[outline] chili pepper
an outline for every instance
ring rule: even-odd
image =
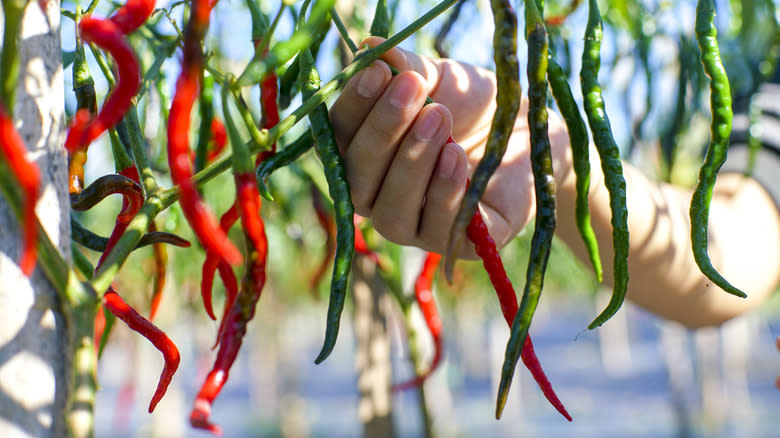
[[[521,90],[519,80],[519,64],[517,58],[517,18],[509,0],[491,0],[495,29],[493,40],[494,52],[493,56],[496,67],[497,91],[497,109],[493,119],[484,154],[472,176],[471,181],[451,229],[445,254],[445,263],[444,267],[446,278],[451,281],[454,259],[460,251],[467,226],[475,211],[489,179],[499,165],[506,150],[508,141],[513,129],[520,103]]]
[[[708,242],[709,208],[718,171],[725,161],[732,123],[731,95],[728,77],[722,63],[717,38],[717,31],[714,21],[715,9],[714,0],[697,0],[695,29],[705,73],[710,79],[711,137],[704,161],[700,169],[697,184],[692,196],[690,208],[691,236],[694,258],[702,273],[720,288],[736,296],[747,297],[745,293],[732,285],[713,267],[707,252]]]
[[[369,258],[381,270],[385,269],[377,253],[370,249],[366,241],[362,231],[359,226],[363,222],[364,218],[356,214],[352,216],[355,228],[355,251]]]
[[[590,178],[589,146],[587,128],[576,104],[563,69],[549,56],[547,71],[551,90],[567,126],[574,163],[574,169],[576,180],[576,198],[575,213],[578,230],[586,248],[597,279],[600,283],[604,277],[596,237],[591,225],[588,202],[588,197]]]
[[[314,146],[311,130],[308,130],[290,144],[273,155],[265,159],[257,165],[255,172],[257,181],[258,189],[262,196],[270,201],[274,200],[267,186],[266,180],[268,176],[276,170],[280,168],[288,166],[309,150]]]
[[[0,150],[10,169],[19,183],[22,193],[22,213],[18,220],[19,227],[22,231],[22,249],[18,265],[23,273],[27,276],[31,275],[36,263],[37,220],[35,214],[35,206],[39,195],[40,185],[40,172],[37,165],[26,158],[27,149],[21,137],[14,126],[12,118],[0,102]]]
[[[623,176],[619,150],[613,138],[598,80],[598,72],[600,68],[600,45],[602,37],[602,23],[597,0],[589,0],[589,14],[585,37],[585,41],[580,74],[582,93],[584,97],[584,107],[595,145],[601,160],[601,165],[610,199],[610,207],[612,215],[613,241],[614,256],[613,261],[613,269],[614,283],[612,297],[607,307],[587,328],[592,329],[606,322],[621,306],[626,294],[628,281],[628,231],[625,180]]]
[[[212,151],[209,150],[209,146],[213,144],[219,149],[219,144],[215,130],[215,123],[222,124],[219,121],[215,122],[213,102],[214,86],[214,78],[209,72],[204,70],[202,73],[198,107],[199,111],[200,121],[194,159],[194,172],[201,171],[212,158]],[[214,157],[220,152],[216,152]],[[226,132],[225,135],[225,144],[226,142]],[[221,127],[224,132],[224,126]]]
[[[150,403],[148,411],[151,413],[164,395],[179,365],[180,357],[178,349],[166,334],[131,307],[111,288],[103,295],[103,305],[114,315],[126,323],[129,328],[137,332],[149,340],[163,355],[165,365],[161,374],[157,388]]]
[[[143,192],[140,184],[130,177],[120,174],[107,174],[97,179],[79,194],[70,196],[71,208],[75,211],[85,211],[90,209],[108,196],[114,194],[120,194],[132,200],[133,206],[136,211],[143,202]],[[135,173],[137,179],[137,171]]]
[[[318,221],[326,236],[325,247],[325,254],[319,267],[310,280],[310,288],[313,294],[316,298],[316,289],[330,264],[330,260],[335,256],[336,244],[336,225],[333,217],[327,209],[321,192],[317,188],[313,181],[310,185],[310,189],[314,210]]]
[[[553,174],[551,148],[548,135],[547,92],[548,44],[547,33],[541,17],[541,12],[534,1],[525,2],[526,36],[528,48],[528,58],[527,73],[529,85],[529,101],[528,122],[530,134],[532,171],[534,178],[536,205],[535,223],[522,300],[511,324],[511,333],[506,350],[497,399],[496,418],[500,418],[521,350],[532,351],[532,346],[526,347],[526,341],[532,319],[542,291],[545,273],[556,224],[555,210],[556,206],[556,189]],[[539,385],[551,403],[571,422],[571,418],[557,398],[549,398],[554,395],[547,380]],[[533,368],[526,363],[527,368]]]
[[[76,48],[74,54],[73,72],[72,76],[73,80],[73,90],[77,100],[77,113],[86,119],[81,123],[86,123],[88,119],[97,115],[97,105],[94,81],[90,73],[85,53],[84,45],[78,32],[76,32]],[[87,155],[86,150],[79,149],[68,153],[69,194],[77,194],[84,188],[84,166],[87,160]],[[86,108],[87,112],[78,112],[78,111]],[[80,16],[80,8],[77,12],[77,16]]]
[[[444,42],[452,28],[452,27],[458,19],[462,10],[466,0],[459,0],[454,6],[452,12],[440,29],[436,36],[434,43],[434,47],[439,57],[444,58],[448,58],[450,57],[447,51],[444,47]]]
[[[577,8],[582,0],[571,0],[569,4],[563,12],[557,15],[547,17],[543,20],[547,26],[561,26],[565,21]]]
[[[210,126],[211,132],[211,137],[214,147],[208,151],[207,162],[211,162],[216,159],[223,150],[227,144],[227,134],[223,123],[217,118],[212,118]]]
[[[141,79],[139,66],[134,51],[124,38],[122,32],[113,22],[86,16],[79,23],[79,28],[82,39],[86,42],[93,43],[109,52],[116,62],[119,80],[95,119],[85,117],[88,113],[87,109],[78,110],[75,122],[69,130],[65,143],[65,148],[70,152],[86,147],[97,137],[120,121],[130,106],[135,95],[139,88]]]
[[[217,269],[218,269],[226,291],[225,312],[232,305],[232,301],[238,293],[238,286],[235,274],[228,264],[220,260],[214,252],[207,252],[202,271],[201,294],[205,310],[208,315],[212,320],[216,320],[212,304],[212,291],[214,275]],[[239,213],[235,204],[223,214],[220,220],[220,228],[226,235],[232,226],[239,218]]]
[[[318,365],[331,353],[337,339],[341,313],[344,305],[347,283],[354,253],[355,226],[353,222],[354,208],[351,199],[344,161],[339,151],[328,115],[327,107],[322,103],[309,114],[309,118],[316,150],[323,164],[326,178],[328,182],[330,196],[334,201],[335,215],[337,227],[337,246],[332,278],[325,338],[323,348],[315,360]],[[304,100],[310,98],[319,88],[320,80],[309,49],[304,49],[299,54],[301,88]]]
[[[441,259],[441,255],[433,252],[428,252],[424,261],[423,266],[415,282],[415,298],[425,320],[434,342],[435,348],[434,357],[427,371],[420,375],[406,382],[393,385],[393,391],[403,390],[420,386],[438,366],[443,356],[442,322],[437,309],[432,290],[434,275]]]
[[[160,243],[153,244],[154,264],[155,273],[153,289],[150,308],[150,313],[149,320],[153,321],[158,309],[161,300],[166,278],[168,257],[166,247]],[[152,221],[149,227],[150,232],[157,232],[156,224]]]
[[[155,0],[128,0],[128,2],[119,9],[110,19],[119,29],[124,34],[129,34],[145,23],[153,11],[155,4]]]
[[[84,247],[97,252],[105,252],[108,242],[108,237],[100,236],[87,229],[71,215],[71,234],[72,241]],[[191,246],[188,241],[172,233],[155,231],[144,234],[136,246],[135,249],[159,243],[164,243],[185,248]]]
[[[216,220],[199,197],[196,187],[192,179],[193,171],[189,153],[189,136],[190,114],[198,90],[202,57],[200,45],[208,26],[210,8],[208,0],[195,0],[192,4],[192,13],[185,29],[185,33],[181,73],[177,81],[175,94],[172,103],[168,121],[168,159],[173,183],[180,186],[180,205],[184,214],[195,234],[206,250],[215,252],[221,260],[234,265],[240,263],[242,258],[240,252],[230,241],[225,233],[219,229]]]
[[[390,18],[388,10],[387,1],[385,0],[378,0],[376,5],[375,12],[370,28],[370,34],[376,36],[387,38],[389,34],[390,22]]]

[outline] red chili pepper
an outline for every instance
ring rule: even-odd
[[[155,273],[153,289],[150,308],[150,313],[149,320],[153,321],[159,307],[165,283],[167,268],[167,263],[168,259],[167,254],[167,250],[164,244],[160,243],[154,243],[153,248]],[[157,228],[154,222],[152,221],[149,227],[149,232],[156,232]]]
[[[212,303],[212,293],[213,281],[216,270],[218,269],[226,291],[225,307],[222,314],[226,314],[238,292],[237,280],[235,274],[229,265],[222,261],[212,252],[207,252],[202,271],[201,294],[204,306],[206,312],[212,320],[216,320]],[[239,213],[235,204],[223,214],[220,220],[220,229],[226,234],[232,226],[239,218]]]
[[[360,224],[364,221],[364,218],[356,214],[353,216],[353,220],[355,227],[355,241],[354,245],[357,252],[367,257],[375,263],[378,268],[384,270],[384,268],[377,253],[370,249],[360,228]]]
[[[211,135],[214,147],[208,153],[207,158],[207,162],[212,162],[220,154],[227,144],[227,133],[224,124],[217,118],[212,118],[211,125]]]
[[[254,173],[235,174],[237,189],[237,204],[247,245],[246,271],[242,281],[240,293],[223,322],[219,337],[219,350],[213,367],[197,395],[190,417],[191,426],[208,430],[215,434],[221,434],[221,428],[209,421],[212,405],[228,378],[230,369],[236,358],[246,331],[246,325],[252,319],[266,279],[267,239],[260,214],[261,198],[257,189]]]
[[[153,11],[155,4],[155,0],[129,0],[126,4],[119,9],[110,19],[120,30],[124,35],[132,32],[145,23]]]
[[[505,270],[494,241],[490,235],[479,210],[477,210],[471,220],[467,228],[467,236],[473,243],[477,254],[482,259],[483,264],[496,291],[504,317],[510,327],[518,310],[517,296]],[[527,336],[521,354],[523,362],[532,375],[547,399],[567,420],[572,421],[571,417],[554,391],[535,354],[530,336]]]
[[[140,185],[136,185],[132,191],[123,193],[123,202],[121,211],[118,215],[113,229],[105,249],[98,262],[96,268],[98,268],[108,254],[114,247],[125,231],[130,222],[135,216],[142,206],[144,201],[143,192]],[[138,183],[140,182],[140,176],[135,166],[133,165],[119,171],[118,173]]]
[[[86,147],[97,137],[120,121],[132,103],[132,99],[139,89],[141,76],[139,66],[134,51],[125,39],[123,33],[117,25],[111,21],[84,16],[79,23],[79,28],[83,41],[95,44],[109,52],[116,62],[118,74],[117,84],[95,118],[91,118],[87,109],[79,110],[69,131],[65,143],[65,148],[70,152]]]
[[[162,353],[165,363],[157,388],[150,403],[148,411],[151,413],[164,395],[180,363],[180,355],[177,348],[166,334],[145,318],[123,300],[113,289],[109,288],[103,297],[103,304],[110,312],[123,321],[132,329],[146,338]]]
[[[436,253],[428,252],[424,261],[423,267],[416,280],[415,285],[415,298],[421,310],[434,342],[435,348],[434,357],[430,366],[426,372],[406,382],[394,385],[392,390],[397,391],[420,386],[440,364],[443,354],[442,322],[437,309],[432,290],[434,275],[439,264],[442,256]]]
[[[216,220],[200,198],[192,178],[193,168],[190,157],[189,138],[190,114],[198,92],[202,56],[200,44],[208,25],[210,7],[207,0],[194,0],[192,6],[192,14],[185,31],[184,46],[181,73],[177,81],[168,121],[168,159],[173,183],[180,186],[180,206],[195,234],[208,252],[214,252],[222,260],[233,265],[239,264],[242,258],[239,250],[231,243],[226,234],[218,226]]]
[[[0,104],[0,150],[8,163],[9,169],[15,176],[22,190],[22,215],[19,225],[23,235],[23,241],[21,255],[19,261],[19,266],[22,272],[28,276],[32,273],[36,263],[36,251],[37,223],[35,215],[35,206],[39,195],[40,179],[40,172],[38,166],[25,157],[27,150],[21,137],[15,128],[12,118],[5,110],[2,104]]]

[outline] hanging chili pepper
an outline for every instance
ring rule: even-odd
[[[317,297],[316,290],[319,283],[330,265],[330,261],[335,256],[336,244],[336,225],[333,216],[326,207],[324,197],[313,182],[310,185],[310,190],[313,206],[318,222],[325,233],[326,238],[325,245],[325,254],[317,270],[312,277],[310,281],[310,289],[313,296]]]
[[[322,349],[315,360],[318,365],[331,353],[337,339],[341,316],[346,296],[346,288],[354,254],[355,227],[353,221],[354,211],[344,161],[338,149],[326,106],[322,104],[314,109],[309,115],[311,128],[316,150],[323,164],[326,178],[328,182],[330,196],[334,201],[335,214],[337,227],[337,247],[332,276],[325,339]],[[300,81],[304,101],[314,95],[319,88],[320,80],[311,54],[307,48],[299,53],[300,73]]]
[[[109,20],[115,24],[124,35],[129,34],[145,23],[153,11],[155,4],[155,0],[129,0],[126,4],[121,7]]]
[[[225,305],[223,314],[227,312],[238,292],[238,283],[235,274],[230,266],[225,262],[220,260],[214,252],[207,252],[205,260],[202,269],[201,294],[205,310],[207,314],[212,320],[216,320],[212,303],[212,293],[213,281],[216,270],[218,269],[225,288],[226,294]],[[239,218],[239,212],[234,203],[222,216],[220,220],[220,228],[226,235],[232,226]]]
[[[96,234],[86,228],[71,215],[71,237],[72,241],[86,248],[100,253],[105,252],[108,242],[108,238]],[[156,231],[144,234],[134,249],[136,249],[159,243],[169,244],[175,246],[186,248],[190,246],[190,242],[172,233]]]
[[[223,150],[227,144],[227,135],[223,122],[217,118],[212,118],[210,126],[211,132],[211,138],[214,147],[208,151],[207,162],[211,162],[216,159]]]
[[[717,29],[714,22],[715,5],[713,0],[699,0],[697,3],[695,28],[705,74],[710,78],[711,138],[704,160],[699,172],[697,185],[692,196],[689,213],[691,222],[691,236],[694,258],[702,273],[720,288],[732,294],[743,298],[748,297],[745,293],[732,285],[713,267],[707,252],[708,240],[709,208],[718,171],[726,159],[733,115],[731,105],[730,87],[727,74],[722,64],[717,38]]]
[[[314,146],[311,130],[307,130],[293,142],[278,152],[267,158],[257,165],[256,171],[255,169],[258,188],[262,196],[270,201],[274,200],[267,186],[266,180],[271,173],[280,168],[288,166],[309,150]]]
[[[180,355],[177,348],[166,334],[128,305],[113,289],[109,288],[103,297],[103,304],[110,312],[123,321],[132,329],[146,338],[163,354],[165,365],[161,374],[157,388],[150,403],[148,411],[151,413],[164,395],[178,367],[180,360]]]
[[[198,101],[198,113],[200,120],[193,160],[194,164],[194,172],[200,172],[211,160],[212,155],[211,153],[218,145],[217,140],[217,136],[223,134],[215,132],[215,123],[218,123],[217,129],[221,128],[224,133],[224,127],[221,123],[221,121],[215,122],[213,101],[214,89],[214,78],[205,68],[202,72],[200,90]],[[226,132],[225,134],[225,144],[226,142]],[[217,152],[214,157],[219,153]]]
[[[420,386],[440,364],[443,354],[442,322],[437,309],[432,290],[434,275],[441,259],[441,255],[433,252],[428,252],[424,261],[423,266],[415,282],[415,298],[425,320],[434,342],[435,350],[433,359],[427,371],[420,375],[408,381],[399,384],[393,385],[393,390],[398,391]]]
[[[149,320],[153,321],[158,310],[166,280],[167,266],[168,259],[167,255],[167,251],[164,245],[160,243],[155,243],[153,246],[154,270],[154,281],[150,307],[150,313]],[[152,221],[149,227],[150,232],[157,232],[156,224]]]
[[[208,0],[195,0],[192,4],[192,14],[185,29],[185,33],[181,73],[177,81],[175,94],[172,103],[168,121],[168,158],[172,181],[180,187],[180,205],[185,216],[197,237],[207,251],[211,251],[218,255],[221,260],[233,265],[239,264],[242,258],[240,252],[230,241],[225,233],[219,228],[216,220],[200,198],[192,178],[193,170],[189,154],[189,139],[190,113],[197,95],[203,56],[200,45],[208,26],[210,8]]]
[[[14,126],[12,118],[6,111],[2,103],[0,103],[0,151],[19,184],[22,192],[22,212],[18,219],[19,227],[22,231],[22,250],[18,264],[22,272],[27,276],[31,275],[36,263],[37,220],[35,214],[35,207],[39,194],[41,178],[37,165],[26,158],[27,149],[21,137]]]
[[[87,118],[86,123],[88,119],[97,116],[97,107],[96,94],[94,84],[94,80],[91,76],[86,58],[84,46],[78,31],[76,31],[76,48],[74,54],[74,61],[72,70],[73,88],[77,103],[77,114],[79,110],[86,109],[88,112],[81,112],[81,117]],[[84,188],[84,166],[87,160],[87,154],[85,149],[78,149],[68,154],[69,193],[73,194],[77,194]],[[80,16],[81,11],[77,8],[77,16]]]
[[[553,174],[551,148],[548,134],[547,93],[547,76],[548,44],[547,33],[541,17],[542,13],[534,0],[525,3],[526,31],[528,50],[527,74],[529,83],[529,101],[528,122],[530,134],[532,171],[534,178],[536,209],[534,230],[526,275],[526,282],[519,310],[516,311],[511,326],[511,333],[506,350],[497,399],[496,418],[500,417],[505,403],[517,361],[522,351],[533,352],[532,345],[526,342],[531,322],[542,291],[545,273],[556,224],[555,210],[556,206],[556,189]],[[552,390],[549,382],[545,377],[544,382],[539,382],[540,387],[551,402],[568,421],[572,419]],[[531,365],[524,359],[527,367],[532,370],[534,366],[541,370],[539,363]],[[528,357],[536,357],[530,353]]]
[[[614,286],[611,299],[607,307],[587,328],[592,329],[606,322],[621,306],[626,294],[628,281],[628,261],[629,239],[626,200],[626,187],[619,150],[613,138],[598,80],[598,72],[600,68],[600,47],[602,36],[602,22],[597,0],[589,0],[589,12],[580,75],[584,106],[596,148],[599,154],[606,187],[610,198],[610,208],[612,213],[613,243],[614,252],[613,265]]]
[[[365,219],[357,214],[353,215],[353,220],[355,228],[355,251],[360,254],[367,257],[381,270],[385,269],[377,253],[369,248],[362,231],[360,225]]]
[[[87,109],[78,110],[75,120],[68,133],[64,146],[69,153],[81,148],[85,148],[97,137],[120,121],[130,106],[133,98],[139,89],[141,79],[139,65],[132,47],[128,44],[118,26],[111,21],[85,16],[79,23],[80,34],[84,42],[93,43],[110,53],[116,62],[118,74],[118,83],[94,119],[90,117]]]

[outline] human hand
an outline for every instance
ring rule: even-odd
[[[400,244],[417,246],[428,251],[443,252],[465,189],[467,177],[482,155],[495,108],[496,81],[492,72],[446,59],[432,59],[396,48],[384,53],[383,58],[401,72],[393,78],[386,63],[378,61],[351,80],[332,107],[330,114],[340,149],[344,157],[356,213],[371,218],[375,228],[388,239]],[[490,181],[479,205],[491,234],[499,247],[503,246],[530,221],[534,210],[533,180],[529,158],[527,103],[524,99],[503,162]],[[557,145],[568,141],[562,121],[550,113],[550,140]],[[370,37],[362,43],[373,47],[383,42],[382,38]],[[461,256],[475,258],[474,249],[469,247]],[[444,144],[451,134],[458,144]],[[423,106],[428,95],[437,103]]]

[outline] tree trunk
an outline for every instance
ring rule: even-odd
[[[64,415],[68,389],[69,361],[65,356],[67,336],[57,295],[40,268],[36,268],[31,278],[24,277],[16,264],[21,250],[19,224],[4,197],[0,195],[0,305],[0,437],[61,437],[66,435]],[[20,74],[13,111],[17,127],[29,150],[28,157],[36,162],[41,171],[42,182],[41,195],[36,208],[37,216],[52,241],[69,260],[70,245],[69,206],[67,196],[67,162],[62,144],[64,98],[60,43],[60,19],[59,2],[28,2],[23,16],[19,46],[21,58]]]

